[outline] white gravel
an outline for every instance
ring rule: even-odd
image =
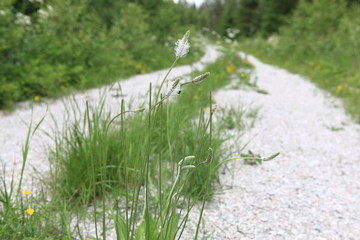
[[[255,91],[227,90],[218,91],[215,98],[220,108],[236,105],[240,102],[246,105],[252,103],[261,106],[260,116],[252,130],[247,133],[246,139],[252,139],[247,149],[263,155],[267,155],[280,151],[281,155],[275,159],[257,166],[244,165],[242,161],[235,161],[229,164],[231,171],[221,176],[222,190],[207,206],[204,215],[204,227],[201,235],[210,239],[342,239],[360,239],[360,136],[359,127],[345,114],[340,101],[329,96],[302,77],[263,63],[251,56],[247,57],[256,67],[255,75],[260,88],[269,92],[269,95],[260,94]],[[191,217],[196,217],[196,210]]]
[[[268,96],[254,91],[236,90],[221,90],[214,96],[220,108],[241,103],[247,105],[252,103],[261,107],[260,116],[252,130],[246,134],[244,141],[251,139],[248,149],[266,155],[280,151],[282,154],[276,159],[257,166],[244,165],[240,160],[229,163],[231,171],[221,176],[222,189],[206,207],[201,237],[211,239],[360,239],[360,135],[359,128],[344,112],[339,101],[327,96],[308,81],[299,76],[265,64],[252,57],[247,58],[255,65],[259,88],[269,92]],[[10,180],[12,170],[18,177],[21,169],[21,146],[24,142],[32,111],[23,103],[17,110],[9,114],[0,111],[0,168],[5,162],[7,167],[7,180]],[[25,188],[33,187],[30,181],[35,169],[44,173],[49,169],[44,145],[53,145],[53,140],[41,131],[50,132],[61,128],[65,124],[63,100],[43,100],[43,103],[35,104],[33,110],[33,122],[37,121],[45,114],[46,110],[54,115],[58,126],[54,126],[54,121],[47,115],[40,131],[35,134],[32,144],[25,175]],[[124,99],[136,105],[136,99],[147,91],[150,81],[154,84],[159,83],[166,70],[136,76],[120,83],[124,94],[130,94]],[[91,103],[97,103],[101,92],[108,92],[108,106],[118,108],[120,99],[110,96],[115,93],[107,87],[76,94],[74,98],[84,106],[87,99]],[[174,69],[172,76],[176,76],[189,73],[195,68],[200,69],[204,67],[205,62],[214,61],[218,55],[214,47],[209,47],[205,57],[199,62],[190,66],[183,66]],[[195,208],[190,219],[196,219],[199,210]],[[194,233],[189,225],[188,234]]]

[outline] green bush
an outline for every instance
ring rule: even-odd
[[[52,0],[41,2],[37,1],[33,2],[6,0],[0,4],[0,61],[1,65],[0,74],[0,107],[9,107],[16,102],[34,98],[36,96],[43,97],[47,96],[51,97],[63,95],[74,89],[82,89],[107,84],[118,78],[151,71],[165,67],[173,55],[172,50],[164,46],[172,21],[171,16],[176,18],[175,3],[163,3],[158,6],[163,8],[151,10],[162,14],[157,17],[151,18],[151,12],[145,7],[151,7],[127,1],[109,2],[111,1],[83,0],[79,1],[71,0],[58,1]],[[198,55],[198,51],[193,51],[192,57],[184,62],[190,62]],[[163,29],[158,31],[152,31],[156,28]]]

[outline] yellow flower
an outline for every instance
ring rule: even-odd
[[[315,63],[311,61],[309,61],[308,63],[308,67],[309,66],[311,67],[315,65]]]
[[[34,209],[30,209],[32,208],[26,210],[27,214],[31,216],[32,214],[33,216],[34,211],[35,213]]]
[[[145,74],[146,73],[145,70],[140,70],[141,75],[142,74]]]
[[[241,73],[240,76],[241,77],[246,77],[246,74],[245,73]]]
[[[199,96],[195,95],[194,98],[196,100],[200,99],[199,98]]]
[[[315,67],[315,70],[319,71],[321,68],[319,65]]]
[[[232,64],[228,66],[227,67],[226,69],[228,73],[231,73],[235,71],[236,70],[236,66],[235,66]]]
[[[342,92],[344,88],[342,85],[338,85],[336,88],[336,94],[338,94]]]
[[[140,69],[142,68],[142,65],[140,64],[135,64],[135,68]]]
[[[23,194],[27,195],[31,193],[31,191],[29,190],[25,190],[24,189]]]
[[[35,102],[39,102],[40,101],[40,97],[39,96],[35,96],[34,99]]]

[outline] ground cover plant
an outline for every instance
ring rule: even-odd
[[[360,21],[360,5],[355,1],[351,3],[335,0],[331,1],[319,0],[315,1],[300,1],[292,16],[288,20],[286,25],[281,29],[278,35],[274,35],[266,39],[257,38],[242,42],[242,48],[258,56],[272,64],[276,64],[282,67],[309,77],[313,81],[320,87],[343,99],[347,109],[357,121],[360,121],[360,80],[359,70],[360,64],[360,32],[358,28]]]
[[[104,101],[95,110],[85,106],[86,110],[81,119],[77,121],[58,138],[52,154],[51,181],[43,191],[36,195],[31,195],[30,191],[21,189],[21,180],[16,189],[13,183],[8,187],[4,180],[0,193],[0,232],[5,239],[34,239],[53,238],[72,239],[77,238],[86,239],[87,235],[81,229],[82,220],[93,219],[96,239],[105,239],[111,225],[115,229],[117,239],[180,239],[187,222],[189,213],[196,202],[201,201],[204,208],[205,202],[212,196],[214,183],[217,179],[217,171],[223,163],[236,159],[256,159],[260,162],[272,159],[276,155],[264,159],[259,156],[241,156],[227,159],[226,149],[220,148],[225,139],[216,124],[224,124],[221,120],[217,123],[213,123],[213,116],[217,111],[211,96],[211,92],[230,83],[232,74],[237,74],[236,70],[248,64],[238,56],[225,51],[223,58],[208,66],[205,73],[196,72],[189,78],[168,79],[167,74],[159,87],[150,86],[144,104],[135,109],[129,109],[123,100],[119,113],[115,115],[104,111]],[[169,68],[169,73],[179,59],[187,55],[189,32],[176,43],[174,64]],[[34,127],[30,126],[23,153],[23,169],[25,168],[28,150],[31,138],[38,128],[41,122]],[[51,200],[47,201],[49,194],[51,190]],[[198,222],[200,223],[202,214],[200,214]],[[193,237],[197,238],[197,230]],[[236,121],[242,121],[240,116]]]

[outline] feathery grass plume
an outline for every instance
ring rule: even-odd
[[[169,87],[164,97],[164,99],[166,99],[170,97],[171,95],[175,94],[179,94],[181,93],[181,89],[180,86],[181,86],[180,82],[180,78],[176,78],[170,88]],[[167,84],[169,84],[168,81]]]
[[[182,39],[177,40],[175,44],[175,55],[176,59],[179,59],[186,56],[186,55],[189,51],[190,45],[188,41],[190,33],[189,29],[185,34]]]

